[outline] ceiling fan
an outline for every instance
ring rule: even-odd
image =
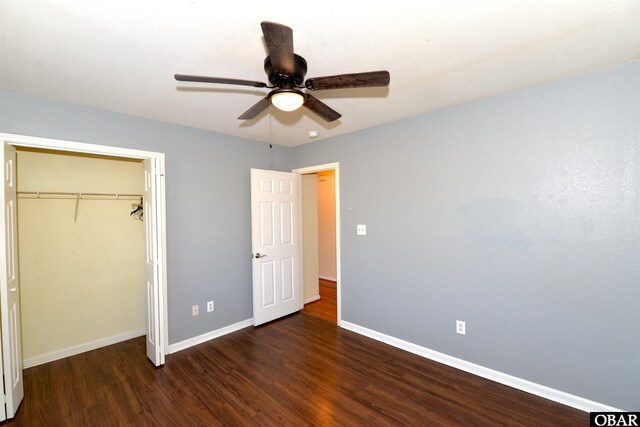
[[[293,52],[293,33],[291,27],[271,22],[264,21],[261,25],[269,55],[264,61],[264,69],[267,75],[270,86],[263,82],[236,79],[175,74],[174,78],[179,81],[227,84],[273,89],[262,99],[237,118],[241,120],[252,119],[271,104],[284,111],[293,111],[300,107],[304,106],[329,122],[339,119],[342,115],[315,97],[300,90],[305,88],[312,91],[318,90],[352,88],[381,87],[388,86],[390,79],[389,71],[378,71],[311,78],[304,81],[307,70],[307,63],[305,59]]]

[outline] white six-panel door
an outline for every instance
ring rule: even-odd
[[[3,206],[0,223],[5,224],[0,232],[2,245],[0,245],[0,314],[2,318],[2,348],[4,383],[4,392],[6,399],[6,418],[13,418],[24,395],[23,382],[21,344],[20,313],[17,235],[16,208],[17,201],[16,182],[16,155],[15,148],[8,144],[4,144],[2,159],[4,174],[4,181],[0,198],[3,200]]]
[[[298,258],[297,196],[297,182],[296,175],[292,173],[257,169],[251,169],[251,191],[253,290],[253,319],[256,326],[299,310],[302,299],[298,273]]]

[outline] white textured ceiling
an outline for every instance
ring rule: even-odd
[[[436,1],[351,2],[341,1],[303,2],[164,0],[0,0],[1,64],[0,72],[1,88],[48,98],[290,146],[311,142],[306,131],[318,129],[321,139],[474,100],[640,58],[640,0]],[[387,69],[392,79],[389,88],[318,91],[313,94],[343,115],[341,119],[329,125],[305,109],[286,114],[272,107],[246,123],[235,119],[269,91],[265,89],[175,82],[172,74],[177,73],[267,81],[262,67],[266,52],[259,23],[265,19],[293,27],[295,52],[309,61],[307,77]]]

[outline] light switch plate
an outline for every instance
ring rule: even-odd
[[[366,235],[366,225],[358,224],[357,227],[357,235]]]

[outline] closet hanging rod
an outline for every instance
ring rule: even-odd
[[[45,192],[23,191],[18,191],[17,194],[18,198],[27,199],[72,199],[95,200],[139,200],[143,196],[140,194],[116,193],[105,193],[61,192]]]

